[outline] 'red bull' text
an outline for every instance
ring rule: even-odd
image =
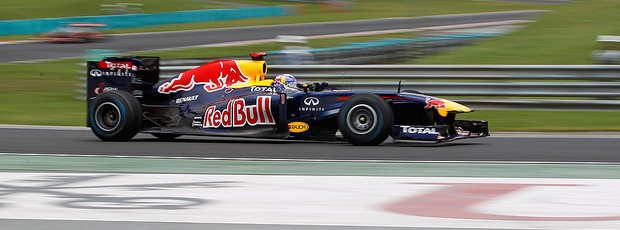
[[[254,126],[257,125],[270,125],[275,124],[274,118],[271,111],[271,97],[267,96],[258,96],[255,105],[246,105],[245,99],[242,98],[229,101],[225,109],[217,111],[216,106],[209,106],[205,112],[205,117],[203,123],[203,128],[235,127],[242,127],[246,125]]]

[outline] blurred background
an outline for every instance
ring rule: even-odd
[[[163,1],[141,0],[122,2],[107,0],[84,1],[74,0],[40,2],[36,0],[16,1],[0,0],[0,101],[0,124],[19,124],[85,126],[84,84],[86,60],[95,60],[107,55],[138,55],[161,56],[163,78],[217,58],[247,58],[247,54],[257,51],[268,51],[267,61],[272,65],[270,75],[280,72],[288,72],[307,80],[340,78],[359,83],[359,87],[393,87],[399,79],[405,79],[406,88],[459,101],[476,108],[477,112],[464,115],[467,119],[489,119],[492,131],[619,131],[620,91],[620,70],[616,65],[620,59],[620,16],[615,12],[620,2],[612,0],[573,1],[569,0],[385,0],[317,0],[217,1],[177,0]],[[372,69],[357,70],[347,65],[375,65]],[[331,71],[325,70],[324,65],[345,65]],[[304,65],[308,68],[289,69],[286,65]]]
[[[111,223],[124,229],[231,229],[362,229],[430,228],[471,229],[619,229],[618,144],[620,121],[620,1],[616,0],[173,0],[53,0],[0,0],[0,141],[0,174],[0,200],[2,229],[102,229]],[[101,142],[84,127],[86,123],[86,61],[99,60],[106,56],[161,56],[161,80],[218,58],[249,59],[248,54],[259,51],[268,52],[269,77],[288,72],[301,81],[325,81],[342,87],[396,90],[400,79],[404,88],[460,102],[476,110],[458,117],[467,120],[489,120],[492,137],[473,141],[433,145],[392,143],[371,147],[352,146],[348,144],[279,140],[185,137],[173,142],[159,141],[147,134],[128,142]],[[216,225],[220,223],[240,223],[254,218],[259,225]],[[262,225],[266,223],[287,224],[311,224],[315,226],[285,225]]]

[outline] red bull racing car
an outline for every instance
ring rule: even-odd
[[[87,23],[72,23],[60,28],[43,34],[37,39],[49,42],[58,43],[83,43],[88,42],[103,41],[108,38],[101,32],[94,28],[101,27],[105,27],[105,24]]]
[[[139,132],[151,134],[162,139],[172,139],[182,135],[202,135],[302,139],[311,140],[345,140],[355,145],[376,145],[382,143],[390,136],[396,141],[410,141],[443,142],[466,138],[488,137],[488,123],[484,121],[456,120],[456,114],[471,112],[470,108],[448,100],[413,92],[400,92],[400,86],[393,91],[358,91],[330,89],[327,83],[300,84],[291,75],[279,76],[274,80],[264,78],[268,69],[263,53],[254,53],[251,60],[217,60],[160,81],[159,76],[159,57],[114,57],[88,63],[87,124],[98,138],[105,141],[127,141]]]

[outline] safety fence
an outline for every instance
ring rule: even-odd
[[[37,34],[47,32],[53,30],[71,23],[82,22],[94,23],[107,25],[105,29],[131,28],[138,27],[182,23],[203,22],[236,19],[285,16],[290,14],[291,10],[284,6],[271,6],[269,7],[261,7],[226,9],[220,9],[198,10],[158,13],[146,14],[129,14],[117,15],[52,18],[31,19],[19,20],[6,20],[0,21],[0,35],[33,34]]]

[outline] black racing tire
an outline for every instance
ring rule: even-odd
[[[140,130],[142,123],[142,108],[140,103],[131,93],[124,91],[108,91],[97,96],[91,103],[89,110],[89,121],[92,132],[99,138],[104,141],[127,141],[134,137]]]
[[[383,142],[390,134],[394,121],[393,111],[387,102],[377,95],[368,93],[360,93],[352,96],[343,103],[338,114],[338,126],[343,136],[346,140],[354,145],[371,146],[377,145]]]
[[[162,141],[171,141],[175,139],[176,138],[181,136],[180,134],[162,133],[152,133],[152,135],[156,137]]]

